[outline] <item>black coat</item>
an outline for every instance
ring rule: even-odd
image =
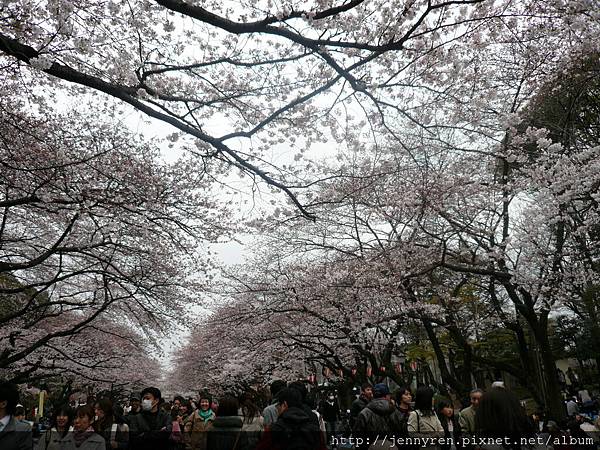
[[[335,422],[339,419],[340,410],[338,405],[335,399],[333,403],[326,401],[322,401],[319,406],[319,410],[325,422]]]
[[[386,436],[390,438],[393,436],[400,437],[405,435],[404,421],[399,411],[385,398],[378,398],[372,400],[361,412],[356,419],[353,431],[353,436],[358,437],[362,437],[364,440],[363,448],[369,448],[368,441],[373,442],[377,436]]]
[[[278,419],[272,427],[271,431],[272,435],[272,441],[275,447],[284,450],[318,450],[320,446],[320,430],[317,422],[305,411],[299,407],[290,407],[280,415]]]
[[[350,426],[353,428],[357,418],[360,413],[368,404],[367,398],[361,395],[356,399],[354,400],[351,406],[350,413]]]
[[[243,422],[241,416],[226,416],[220,417],[218,415],[212,423],[212,427],[207,431],[207,449],[214,450],[249,450],[248,435],[242,431]]]
[[[170,415],[160,409],[158,412],[154,413],[144,411],[133,416],[129,416],[130,440],[130,450],[169,450],[170,446],[171,419]]]

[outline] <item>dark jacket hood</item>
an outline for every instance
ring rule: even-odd
[[[368,409],[381,416],[386,416],[391,415],[394,411],[394,406],[390,402],[390,401],[385,398],[372,399],[367,406]]]

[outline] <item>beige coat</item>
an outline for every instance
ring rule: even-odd
[[[186,450],[207,450],[207,431],[212,427],[212,423],[215,418],[214,412],[209,419],[205,421],[198,415],[198,411],[194,411],[187,419],[184,425],[184,432],[183,436]]]
[[[410,438],[444,438],[444,429],[436,414],[432,413],[431,415],[423,415],[420,411],[411,411],[408,418],[408,433]],[[440,446],[434,445],[435,446],[418,447],[422,449],[436,449]]]
[[[459,423],[462,431],[464,435],[475,435],[476,430],[475,429],[475,416],[476,412],[471,405],[461,411],[459,417]]]

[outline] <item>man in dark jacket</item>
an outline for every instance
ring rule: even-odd
[[[3,450],[31,450],[33,443],[31,426],[24,422],[16,420],[15,415],[15,410],[19,400],[19,394],[16,386],[3,382],[0,386],[0,448]]]
[[[154,387],[148,387],[142,391],[141,395],[142,399],[142,409],[141,413],[129,417],[130,441],[130,446],[131,450],[169,450],[170,444],[169,437],[171,430],[171,416],[160,408],[161,394],[160,390]]]
[[[327,399],[322,400],[319,406],[319,411],[322,416],[326,426],[327,436],[330,441],[336,434],[338,418],[339,420],[340,410],[336,398],[333,392],[329,393]]]
[[[373,387],[373,398],[357,417],[353,430],[353,437],[362,438],[363,442],[359,449],[366,449],[373,443],[378,435],[381,439],[386,436],[389,438],[403,436],[403,429],[402,418],[399,412],[391,402],[391,395],[388,387],[384,384],[378,384]],[[392,447],[391,441],[388,447]]]
[[[286,388],[280,392],[278,404],[279,417],[271,429],[270,444],[263,446],[260,445],[256,448],[268,448],[282,450],[318,450],[320,446],[320,430],[313,418],[309,416],[302,406],[302,398],[300,392],[296,389],[290,388]]]
[[[368,404],[372,400],[373,396],[373,389],[370,383],[364,383],[361,387],[361,392],[359,397],[352,403],[350,413],[350,425],[353,429],[357,418],[360,413]]]

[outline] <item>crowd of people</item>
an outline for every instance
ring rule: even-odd
[[[600,424],[597,401],[589,416],[584,414],[566,404],[568,419],[559,424],[555,421],[547,420],[542,412],[538,411],[529,416],[515,394],[506,389],[502,382],[496,383],[486,392],[480,389],[470,391],[468,406],[456,413],[453,403],[444,398],[434,399],[433,388],[423,386],[417,389],[414,396],[409,387],[399,388],[392,397],[386,385],[364,385],[360,396],[352,405],[351,411],[352,434],[356,437],[363,436],[367,439],[353,440],[358,449],[373,449],[372,444],[377,438],[386,437],[388,442],[381,444],[381,448],[403,447],[397,443],[402,442],[409,448],[411,443],[419,442],[421,448],[448,450],[460,448],[499,449],[548,448],[559,450],[598,449]],[[583,424],[588,424],[588,432],[583,429]],[[581,400],[573,397],[572,402]]]
[[[474,449],[491,450],[499,449],[552,448],[556,450],[594,449],[596,445],[581,428],[587,417],[578,411],[573,412],[568,423],[562,424],[546,420],[541,412],[528,417],[516,396],[499,384],[485,392],[477,388],[470,393],[470,405],[456,413],[454,402],[435,396],[433,388],[422,386],[414,392],[407,386],[392,393],[386,384],[364,385],[347,414],[342,413],[334,392],[330,391],[318,402],[302,381],[290,383],[278,380],[270,385],[272,403],[260,409],[250,393],[241,396],[225,395],[216,400],[204,390],[195,398],[174,397],[172,401],[166,401],[157,387],[147,387],[125,405],[116,404],[106,396],[77,405],[59,405],[53,408],[49,428],[38,434],[24,419],[17,388],[9,384],[0,384],[0,450],[7,450],[254,450],[323,450],[335,448],[353,448],[360,450],[424,448],[434,450]],[[485,441],[477,438],[504,438],[500,446],[497,441]]]

